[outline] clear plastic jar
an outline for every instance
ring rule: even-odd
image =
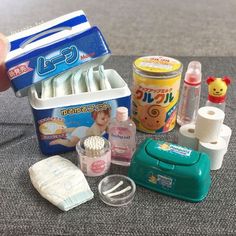
[[[104,148],[98,151],[96,155],[90,155],[85,148],[84,143],[84,141],[89,137],[85,137],[80,140],[76,146],[76,148],[78,155],[78,164],[81,170],[84,174],[84,175],[93,177],[94,176],[99,176],[103,175],[109,171],[111,163],[111,147],[110,142],[106,139],[102,137],[101,137],[104,141]]]

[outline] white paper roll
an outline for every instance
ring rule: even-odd
[[[196,150],[198,149],[198,140],[195,136],[195,125],[193,124],[187,124],[182,126],[181,126],[179,130],[178,139],[178,144],[182,146],[183,146]]]
[[[227,151],[227,147],[226,142],[223,138],[219,137],[217,141],[209,143],[199,142],[199,151],[202,152],[207,153],[210,159],[210,169],[212,170],[216,170],[221,168],[224,156]]]
[[[226,141],[227,147],[228,149],[228,146],[232,132],[231,128],[224,124],[221,126],[220,134],[220,138],[221,137]]]
[[[195,136],[202,142],[216,142],[218,139],[225,115],[225,114],[221,109],[214,107],[206,106],[199,109],[198,112],[196,120],[195,129]]]

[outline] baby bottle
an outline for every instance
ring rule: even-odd
[[[134,123],[128,116],[128,109],[125,107],[118,107],[116,111],[116,116],[111,122],[109,126],[109,140],[111,144],[111,162],[115,164],[126,166],[129,166],[134,151],[136,147],[135,137],[136,135],[136,127]]]
[[[188,123],[192,123],[195,121],[198,109],[199,109],[199,105],[201,88],[201,75],[202,77],[201,68],[201,63],[197,61],[193,61],[189,63],[187,71],[185,75],[185,77],[182,91],[180,99],[177,117],[177,123],[181,126]]]

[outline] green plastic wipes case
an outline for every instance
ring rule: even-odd
[[[211,184],[210,171],[210,162],[207,154],[198,152],[178,145],[166,142],[149,139],[146,139],[139,147],[134,154],[129,170],[128,175],[138,184],[149,189],[181,199],[193,202],[197,202],[203,200],[207,195]]]

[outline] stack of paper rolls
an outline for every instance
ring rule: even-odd
[[[192,149],[207,153],[210,159],[211,163],[211,170],[216,170],[221,168],[224,156],[227,151],[228,144],[230,140],[230,138],[232,131],[227,125],[223,124],[224,119],[225,115],[223,111],[218,108],[214,107],[207,106],[199,109],[198,112],[196,122],[195,124],[188,124],[181,126],[179,130],[178,143],[180,145],[188,147]]]

